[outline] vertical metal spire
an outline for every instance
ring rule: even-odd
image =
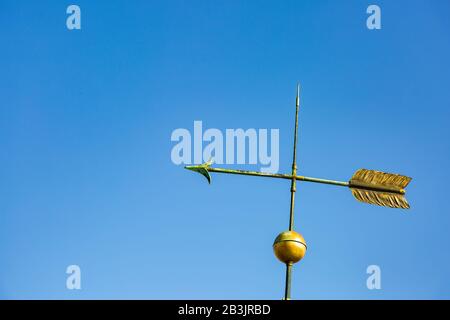
[[[293,157],[292,168],[291,191],[290,212],[289,227],[289,231],[293,231],[294,223],[294,207],[295,203],[296,181],[297,169],[296,158],[297,146],[298,124],[298,118],[299,106],[300,98],[299,100],[300,90],[300,86],[301,85],[297,84],[296,107],[295,119],[294,136]],[[285,291],[285,295],[284,300],[290,300],[291,292],[291,274],[293,264],[290,262],[286,264],[286,272]]]
[[[300,87],[299,83],[297,85],[296,108],[295,119],[294,136],[293,155],[292,170],[291,191],[290,214],[289,227],[289,231],[293,231],[294,221],[294,209],[295,201],[296,183],[297,167],[296,160],[297,146],[298,124],[299,101]]]

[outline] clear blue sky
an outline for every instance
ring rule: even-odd
[[[300,174],[347,181],[358,167],[406,174],[414,178],[406,194],[412,208],[408,211],[382,208],[356,202],[348,190],[330,186],[300,183],[297,196],[296,230],[303,234],[308,244],[307,256],[294,268],[292,296],[298,299],[450,298],[450,212],[448,203],[450,115],[450,5],[448,1],[215,1],[74,1],[82,10],[82,30],[69,31],[66,27],[68,1],[0,1],[0,298],[33,298],[242,299],[281,299],[283,294],[284,266],[275,259],[271,246],[276,235],[287,228],[289,207],[289,183],[248,177],[214,175],[211,186],[200,176],[171,163],[171,132],[178,127],[192,130],[194,120],[202,120],[205,128],[280,128],[280,172],[290,171],[295,89],[297,80],[302,83],[298,162]],[[371,31],[366,28],[366,7],[375,2],[382,10],[382,30]],[[82,271],[82,290],[66,290],[66,266],[78,264]],[[366,289],[367,265],[378,264],[382,272],[382,290]]]

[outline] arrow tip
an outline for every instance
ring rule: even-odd
[[[193,166],[186,166],[184,167],[185,169],[200,173],[202,175],[206,178],[209,184],[211,183],[211,177],[207,169],[208,169],[209,165],[210,164],[206,163],[205,164]]]

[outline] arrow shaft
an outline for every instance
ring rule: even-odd
[[[208,167],[207,170],[210,172],[223,173],[230,174],[245,175],[254,176],[267,177],[274,178],[287,179],[291,180],[292,179],[292,175],[286,174],[277,174],[261,172],[254,171],[240,170],[229,169],[217,168]]]
[[[242,170],[231,169],[217,168],[209,167],[206,169],[210,172],[223,173],[229,174],[244,175],[264,177],[292,180],[294,176],[290,174],[267,173],[263,172]],[[333,180],[324,179],[295,175],[295,180],[310,182],[318,183],[335,185],[342,186],[349,186],[348,182],[337,181]]]
[[[303,176],[296,176],[296,179],[300,181],[303,181],[317,183],[333,185],[349,187],[349,183],[347,182],[333,180],[316,178]]]
[[[316,183],[355,188],[373,191],[388,192],[393,193],[404,194],[405,192],[403,189],[399,190],[391,187],[385,186],[375,186],[367,184],[351,184],[348,182],[317,178],[304,176],[300,176],[296,175],[294,180]],[[223,173],[230,174],[243,175],[264,177],[281,179],[290,180],[292,181],[294,176],[290,174],[269,173],[254,171],[240,170],[208,167],[207,170],[210,172]]]

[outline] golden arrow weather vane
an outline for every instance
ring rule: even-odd
[[[294,210],[296,186],[296,181],[302,181],[342,186],[350,188],[354,197],[359,201],[386,207],[395,208],[408,209],[409,205],[405,197],[405,189],[411,180],[410,177],[397,174],[386,173],[374,170],[361,169],[357,170],[348,182],[329,180],[309,177],[297,175],[296,155],[297,143],[298,120],[300,88],[297,84],[296,107],[294,137],[292,172],[288,174],[269,173],[252,171],[217,168],[211,167],[212,161],[199,165],[193,166],[186,166],[185,168],[199,173],[206,177],[209,184],[211,180],[210,172],[264,177],[291,180],[291,191],[289,229],[279,234],[275,240],[273,245],[274,253],[279,260],[286,264],[285,300],[290,300],[291,282],[291,272],[293,264],[299,261],[304,257],[307,248],[306,243],[302,235],[293,230],[294,220]]]

